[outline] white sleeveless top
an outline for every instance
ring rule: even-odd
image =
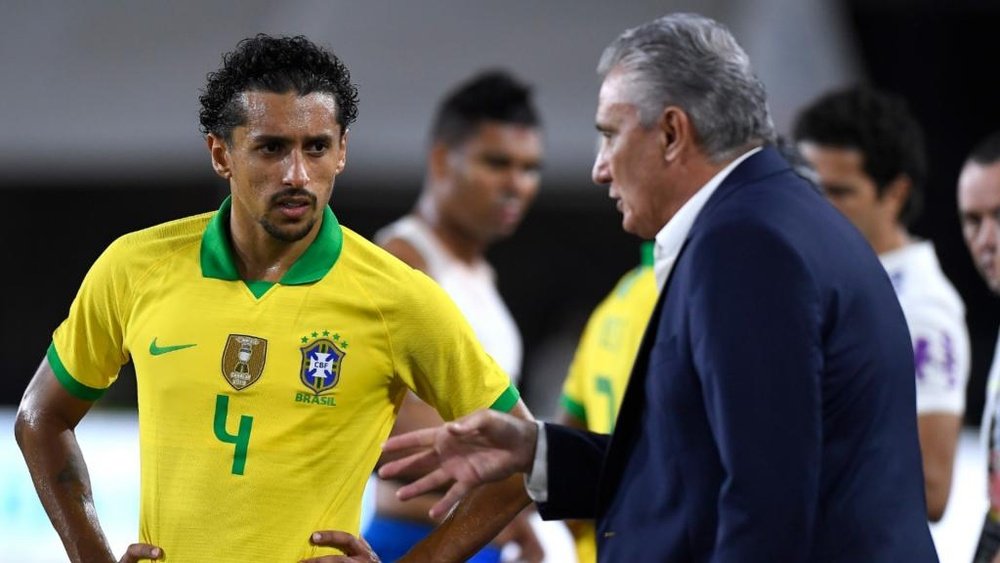
[[[484,348],[516,384],[519,378],[522,359],[522,340],[516,324],[505,303],[497,291],[494,270],[486,261],[481,259],[471,266],[459,260],[446,249],[427,224],[415,216],[407,215],[378,231],[375,236],[375,242],[381,245],[392,239],[399,238],[410,244],[425,260],[428,274],[446,291],[467,319]]]

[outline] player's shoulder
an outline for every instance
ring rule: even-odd
[[[359,283],[372,288],[381,293],[386,291],[399,292],[417,290],[427,283],[434,284],[428,278],[389,252],[347,227],[341,226],[343,237],[343,247],[338,264]]]
[[[197,252],[207,225],[216,212],[214,211],[170,221],[122,235],[111,244],[106,251],[103,258],[114,262],[118,267],[129,269],[147,267],[152,264],[168,259],[185,251]]]
[[[185,247],[195,243],[200,243],[209,222],[217,211],[215,211],[177,219],[128,233],[118,238],[113,244],[124,253],[168,252],[172,250]]]
[[[340,292],[345,285],[390,326],[390,332],[395,331],[402,323],[408,326],[424,325],[428,323],[448,325],[461,318],[461,314],[441,287],[425,274],[409,266],[382,248],[350,229],[342,226],[343,248],[331,275],[326,279]]]
[[[890,269],[901,305],[908,315],[916,313],[929,314],[940,313],[964,318],[964,303],[959,293],[940,267],[933,246],[928,241],[913,246],[898,262],[898,267]]]
[[[655,299],[656,291],[656,281],[654,271],[651,266],[638,266],[627,272],[619,279],[611,293],[607,296],[606,300],[627,300],[637,298],[643,298],[652,295]]]

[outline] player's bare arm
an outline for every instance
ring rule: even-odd
[[[94,505],[88,470],[75,435],[75,427],[94,403],[71,396],[57,380],[47,359],[43,359],[27,388],[21,402],[15,424],[15,437],[24,457],[40,499],[63,543],[71,562],[112,562],[117,561],[100,526]],[[137,562],[141,559],[162,559],[164,550],[147,544],[132,544],[120,560],[121,563]]]
[[[943,517],[950,493],[955,453],[961,428],[962,417],[956,414],[939,412],[920,414],[918,418],[918,432],[923,464],[928,521],[936,522]]]
[[[402,561],[425,561],[432,557],[436,561],[464,561],[496,537],[530,502],[524,487],[523,475],[511,472],[496,479],[484,479],[478,482],[467,481],[458,490],[459,482],[455,483],[431,511],[431,518],[438,518],[447,513],[446,517],[433,533],[412,549]],[[519,400],[508,416],[494,411],[481,411],[495,414],[532,428],[536,428],[532,415]],[[432,490],[447,484],[446,480],[431,486]],[[400,492],[400,498],[406,499],[405,486]],[[447,514],[448,509],[454,505],[454,510]],[[437,430],[451,425],[437,426]],[[533,557],[529,550],[526,557]],[[436,429],[427,429],[418,433]],[[478,412],[468,417],[475,417]],[[406,460],[399,460],[400,465]],[[531,447],[533,455],[533,441]]]

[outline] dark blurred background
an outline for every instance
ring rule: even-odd
[[[360,88],[360,118],[351,132],[348,170],[338,181],[332,205],[342,223],[366,236],[410,209],[421,184],[426,131],[433,106],[442,92],[480,68],[504,66],[534,84],[546,129],[547,160],[541,195],[519,232],[490,252],[503,292],[526,340],[525,397],[536,413],[550,413],[577,336],[591,308],[638,259],[638,241],[620,231],[620,218],[601,190],[588,182],[595,138],[592,122],[599,82],[593,70],[602,48],[622,30],[669,11],[694,10],[721,20],[735,32],[767,86],[777,127],[786,132],[797,109],[828,88],[863,82],[904,95],[925,128],[931,164],[925,211],[913,231],[935,243],[942,265],[966,301],[973,351],[973,374],[968,390],[967,423],[977,424],[1000,311],[974,269],[960,237],[953,191],[963,157],[977,140],[1000,125],[1000,111],[993,82],[1000,9],[962,0],[947,3],[779,0],[609,3],[596,0],[480,4],[460,2],[270,2],[255,0],[236,3],[6,2],[0,22],[0,294],[0,404],[15,405],[92,260],[117,236],[155,223],[216,208],[226,188],[212,173],[197,127],[197,95],[206,74],[218,66],[220,54],[253,33],[304,34],[333,48],[347,62]],[[134,405],[134,385],[126,374],[102,403]]]

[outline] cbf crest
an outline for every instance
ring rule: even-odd
[[[222,374],[232,387],[239,392],[259,380],[263,372],[266,360],[267,346],[267,340],[254,336],[238,334],[229,334],[223,353],[221,365]]]
[[[338,334],[331,334],[325,330],[321,333],[312,332],[312,339],[304,336],[302,340],[306,345],[300,348],[302,358],[300,372],[300,378],[303,384],[317,396],[331,391],[339,382],[342,364],[349,343]]]

